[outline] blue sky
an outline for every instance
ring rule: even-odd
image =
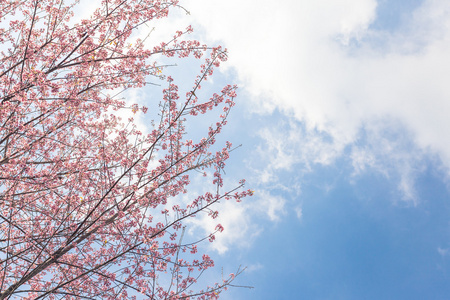
[[[205,95],[229,82],[240,85],[238,100],[221,138],[244,145],[234,152],[227,166],[227,182],[230,186],[240,178],[246,178],[248,187],[255,190],[255,196],[240,204],[222,203],[220,219],[226,230],[212,243],[203,247],[212,253],[218,268],[206,275],[205,281],[215,281],[223,268],[225,273],[233,272],[240,264],[248,269],[236,279],[236,284],[249,285],[255,289],[235,288],[222,295],[225,299],[450,299],[450,126],[449,122],[450,106],[450,1],[350,0],[284,0],[276,2],[267,0],[187,0],[180,3],[191,13],[175,12],[170,19],[157,24],[154,37],[158,39],[171,30],[192,24],[199,39],[210,44],[222,44],[230,50],[229,61],[204,89]],[[215,224],[204,217],[192,222],[190,234],[209,233]],[[181,61],[172,71],[182,82],[191,75]],[[196,133],[203,124],[195,124],[187,130]],[[202,184],[193,179],[193,190],[200,189]]]
[[[233,283],[254,288],[233,288],[221,295],[223,299],[450,299],[450,0],[180,0],[180,4],[191,13],[175,9],[168,19],[156,21],[148,43],[165,41],[177,30],[193,25],[195,31],[192,37],[211,45],[222,45],[229,49],[229,60],[197,94],[205,98],[229,83],[239,85],[237,102],[218,141],[219,146],[227,140],[242,146],[236,149],[227,163],[225,185],[232,188],[242,178],[247,179],[247,186],[256,194],[240,203],[226,202],[220,204],[218,221],[201,215],[190,221],[186,239],[194,240],[209,234],[219,221],[226,228],[213,243],[203,243],[201,251],[212,255],[216,266],[202,277],[201,284],[220,281],[222,270],[225,275],[236,271],[240,266],[247,268]],[[163,70],[166,75],[173,75],[183,94],[189,90],[199,69],[196,61],[162,60],[177,65]],[[129,100],[151,107],[161,95],[155,85],[125,93]],[[205,128],[216,121],[212,115],[187,126],[190,136],[199,137],[205,134]],[[188,198],[206,191],[202,177],[192,176]],[[99,1],[83,0],[77,19],[88,13]],[[145,129],[148,120],[141,117],[139,125]],[[152,29],[144,28],[143,35]]]

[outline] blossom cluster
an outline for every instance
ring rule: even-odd
[[[198,257],[197,243],[201,240],[185,242],[183,238],[187,219],[205,211],[214,219],[220,213],[213,209],[215,203],[223,199],[239,200],[253,193],[241,190],[243,181],[231,190],[224,189],[222,175],[231,147],[229,142],[219,151],[212,150],[233,106],[237,87],[229,84],[211,97],[196,97],[202,84],[227,57],[226,50],[219,47],[210,48],[186,37],[193,30],[177,31],[171,39],[150,50],[143,39],[131,40],[135,31],[154,19],[168,17],[169,10],[180,6],[176,0],[103,0],[90,17],[74,24],[72,20],[78,1],[44,0],[22,1],[16,0],[0,1],[0,158],[0,299],[10,298],[127,299],[142,295],[147,299],[216,299],[222,290],[233,280],[234,276],[206,289],[195,290],[198,276],[215,264],[206,253]],[[191,89],[181,97],[178,86],[170,76],[163,76],[164,68],[156,63],[160,55],[181,59],[189,56],[205,60]],[[144,87],[152,75],[167,80],[160,101],[150,104],[152,109],[136,104],[129,105],[115,95],[125,90]],[[213,169],[212,192],[194,197],[188,202],[168,206],[169,200],[186,193],[192,171],[202,171]],[[186,124],[217,108],[222,112],[215,125],[210,127],[206,136],[198,140],[186,140]],[[149,133],[140,130],[131,116],[126,122],[119,117],[121,111],[147,115],[156,111],[158,118],[148,123],[154,124]],[[215,233],[225,230],[219,223],[212,235],[204,238],[213,240]]]

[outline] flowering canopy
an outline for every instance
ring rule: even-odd
[[[196,243],[183,244],[182,239],[186,220],[205,210],[214,219],[218,213],[210,208],[221,199],[239,199],[253,193],[237,190],[243,186],[243,181],[233,190],[224,191],[221,173],[232,145],[228,141],[222,150],[213,153],[210,149],[224,124],[234,100],[236,87],[228,85],[208,99],[203,100],[196,96],[201,84],[226,57],[226,51],[220,47],[210,48],[195,41],[182,38],[193,29],[177,32],[171,39],[152,49],[147,48],[145,39],[131,40],[137,29],[155,19],[168,16],[169,9],[179,6],[176,0],[103,0],[90,17],[73,24],[74,10],[80,1],[46,0],[0,0],[0,273],[0,299],[16,298],[31,299],[126,299],[138,296],[146,299],[217,298],[222,289],[232,281],[233,275],[209,287],[193,291],[198,275],[215,264],[208,255],[197,255]],[[117,91],[143,87],[150,76],[162,77],[162,66],[157,64],[157,57],[206,57],[191,90],[184,95],[179,95],[177,86],[169,76],[160,102],[151,107],[152,114],[158,115],[148,134],[140,131],[131,117],[125,123],[119,116],[122,111],[146,113],[148,109],[135,104],[131,105],[116,97]],[[187,191],[190,171],[213,168],[213,191],[168,208],[167,200]],[[185,124],[218,107],[222,107],[222,114],[203,139],[195,141],[186,139]],[[219,223],[215,231],[223,231]]]

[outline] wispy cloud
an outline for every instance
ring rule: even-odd
[[[296,215],[299,220],[301,220],[303,216],[303,211],[301,206],[298,206],[294,208]]]
[[[286,213],[285,209],[285,205],[286,201],[283,197],[273,195],[269,192],[264,190],[260,190],[262,191],[258,191],[256,195],[257,199],[254,201],[256,205],[256,210],[261,214],[265,215],[272,221],[279,221],[281,216]]]
[[[438,247],[437,250],[439,254],[443,257],[444,257],[450,254],[450,249],[448,248],[442,248]]]
[[[285,206],[286,200],[280,196],[273,195],[266,191],[262,190],[256,192],[252,199],[247,199],[238,204],[230,200],[218,204],[213,208],[219,211],[219,216],[215,219],[211,218],[204,213],[189,221],[191,225],[191,233],[200,232],[204,235],[211,233],[217,224],[221,224],[225,231],[215,234],[215,241],[209,246],[214,250],[221,254],[226,253],[230,248],[243,248],[250,247],[255,239],[263,232],[262,222],[267,221],[278,222],[286,213]]]

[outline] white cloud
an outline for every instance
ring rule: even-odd
[[[279,221],[281,215],[285,214],[285,204],[286,202],[284,198],[280,196],[273,196],[270,192],[263,190],[259,190],[261,191],[256,191],[256,196],[255,194],[256,199],[253,205],[257,208],[253,208],[257,211],[268,217],[272,221]]]
[[[375,171],[384,176],[388,180],[396,182],[399,190],[402,196],[402,200],[410,201],[413,205],[417,205],[419,200],[415,187],[415,180],[418,174],[422,172],[425,168],[425,164],[424,159],[428,152],[415,145],[411,138],[411,134],[407,134],[396,122],[391,122],[387,119],[377,122],[373,122],[370,126],[366,126],[364,133],[366,139],[357,141],[359,142],[350,147],[350,156],[353,166],[353,179],[369,169]]]
[[[297,218],[300,220],[302,219],[303,215],[303,211],[301,206],[296,206],[294,210],[295,210]]]
[[[261,171],[260,178],[262,183],[268,182],[274,178],[274,173],[278,170],[290,170],[293,168],[299,168],[299,164],[303,166],[301,171],[307,171],[311,169],[313,164],[319,164],[326,165],[331,163],[343,150],[342,145],[335,143],[326,132],[322,132],[315,130],[308,130],[294,122],[285,123],[283,124],[274,125],[270,128],[267,127],[260,130],[259,135],[264,143],[260,145],[257,151],[260,157],[259,160],[266,162],[266,167]]]
[[[250,273],[253,272],[262,270],[265,267],[260,263],[255,263],[257,264],[252,264],[247,267],[246,267],[245,271]]]
[[[230,200],[216,205],[214,209],[220,211],[219,215],[215,220],[205,214],[200,214],[195,218],[190,220],[190,223],[194,225],[190,230],[199,230],[205,234],[208,234],[212,232],[217,224],[221,224],[224,228],[224,231],[215,235],[215,241],[211,244],[211,248],[221,254],[226,252],[231,247],[236,248],[249,247],[255,238],[261,233],[261,229],[251,222],[251,210],[249,206],[242,203],[238,204]]]
[[[217,224],[221,224],[224,228],[224,232],[218,232],[215,236],[215,241],[208,246],[222,255],[231,248],[245,248],[250,247],[255,239],[262,233],[264,229],[261,225],[268,222],[266,221],[276,222],[280,221],[282,217],[286,215],[286,205],[287,201],[283,197],[268,190],[262,189],[256,189],[253,197],[246,197],[239,204],[232,200],[224,200],[212,206],[211,209],[219,212],[218,217],[214,219],[207,215],[207,211],[200,213],[194,218],[188,219],[188,233],[197,236],[207,236],[215,230]],[[211,187],[205,184],[203,176],[192,176],[189,192],[176,200],[172,199],[170,200],[179,203],[189,203],[196,194],[202,194]],[[234,181],[228,175],[224,180],[224,186],[232,186]],[[170,202],[166,205],[169,209],[174,203]]]
[[[450,168],[450,128],[448,118],[450,114],[450,71],[450,1],[426,0],[395,31],[378,31],[371,29],[370,25],[376,18],[377,1],[372,0],[322,1],[243,1],[191,0],[185,2],[195,19],[204,29],[209,40],[221,40],[230,50],[230,64],[236,71],[245,89],[252,97],[255,112],[270,111],[277,107],[288,116],[305,123],[307,131],[303,134],[311,145],[315,141],[316,148],[301,148],[298,152],[274,145],[270,145],[278,155],[271,168],[287,168],[293,162],[306,159],[319,162],[328,163],[341,154],[342,150],[360,139],[361,128],[371,127],[371,131],[381,135],[387,128],[380,120],[390,120],[411,134],[411,139],[419,149],[425,152],[438,154],[446,166]],[[379,168],[381,158],[387,166],[392,161],[399,162],[398,156],[406,153],[389,152],[392,156],[379,156],[379,148],[364,156],[356,151],[352,152],[356,168],[375,166]],[[414,199],[413,183],[414,158],[409,156],[413,166],[407,167],[407,160],[403,160],[405,174],[399,181],[399,189],[404,191],[405,198]],[[261,135],[267,140],[271,139],[276,132],[265,129]],[[261,178],[271,179],[270,169]],[[322,139],[327,134],[331,140]]]
[[[444,257],[450,254],[450,249],[448,248],[443,249],[443,248],[438,247],[437,250],[439,254],[443,257]]]
[[[225,201],[215,205],[213,209],[219,212],[218,218],[213,219],[205,214],[200,214],[195,218],[189,220],[190,225],[194,225],[190,229],[190,233],[195,233],[198,229],[203,235],[207,235],[212,232],[217,224],[221,224],[224,228],[224,231],[215,235],[215,240],[210,246],[219,253],[225,253],[230,247],[235,248],[244,248],[250,246],[256,237],[260,235],[263,229],[255,222],[256,218],[260,218],[276,222],[286,213],[285,208],[285,199],[280,196],[275,196],[264,190],[258,190],[252,198],[244,199],[242,203],[237,203],[231,200]]]

